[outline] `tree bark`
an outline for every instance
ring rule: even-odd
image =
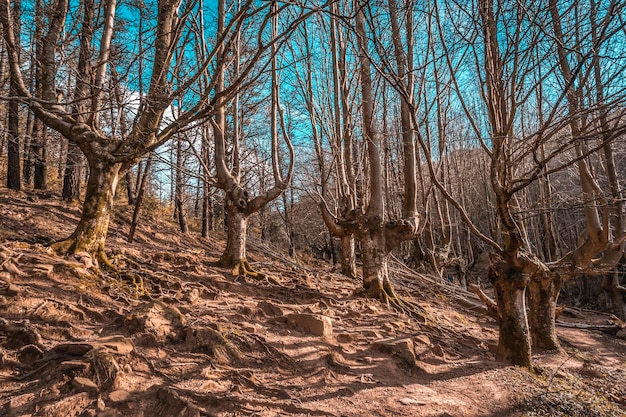
[[[90,254],[95,254],[102,260],[106,260],[104,250],[115,193],[118,183],[121,163],[111,163],[94,158],[90,158],[89,164],[90,172],[83,209],[79,223],[73,234],[65,240],[52,245],[53,249],[67,253],[86,252]]]
[[[66,163],[63,178],[62,198],[68,201],[73,201],[78,199],[80,195],[80,165],[82,161],[81,152],[77,145],[69,141],[67,147]]]
[[[530,368],[532,364],[529,328],[526,315],[525,296],[528,279],[522,274],[504,264],[492,265],[491,273],[495,276],[494,287],[500,317],[499,330],[499,340],[495,359]]]
[[[7,159],[7,188],[17,191],[21,190],[21,179],[22,173],[21,166],[20,143],[21,145],[19,126],[19,101],[14,98],[9,100],[7,112],[8,112],[8,136]],[[20,35],[21,0],[14,0],[13,5],[14,12],[13,19],[13,24],[14,36],[19,39]],[[19,95],[18,82],[14,74],[11,74],[10,81],[10,96],[15,97]],[[19,59],[19,51],[16,58]]]
[[[246,249],[247,229],[248,217],[234,201],[233,195],[229,198],[225,198],[225,202],[227,243],[225,250],[220,259],[220,263],[223,267],[232,268],[246,261]]]
[[[556,310],[558,297],[562,286],[562,280],[557,274],[547,270],[544,274],[538,274],[530,280],[528,288],[529,292],[528,303],[528,316],[532,346],[540,350],[557,351],[561,350],[556,331]]]
[[[136,229],[138,223],[138,219],[140,210],[145,194],[147,186],[149,179],[152,156],[152,154],[150,154],[147,159],[144,168],[143,175],[139,176],[139,171],[138,173],[139,185],[135,201],[131,224],[128,236],[128,242],[133,242]]]
[[[342,274],[348,277],[353,278],[357,278],[358,274],[356,265],[355,244],[354,237],[351,233],[350,235],[341,236],[341,270]],[[331,235],[331,251],[333,246],[332,237],[332,232]]]
[[[365,234],[360,236],[361,250],[361,255],[363,266],[363,286],[370,297],[378,299],[381,301],[387,301],[387,297],[394,297],[395,295],[393,288],[389,280],[388,267],[388,252],[385,247],[385,242],[384,235],[381,224],[377,230],[370,230]]]

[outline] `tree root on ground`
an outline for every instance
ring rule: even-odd
[[[408,315],[423,324],[427,322],[428,312],[416,303],[403,297],[397,295],[390,282],[385,282],[382,286],[378,285],[370,286],[367,290],[367,294],[372,298],[376,299],[397,311]]]
[[[97,260],[92,266],[85,265],[90,272],[96,277],[111,280],[118,283],[121,288],[130,286],[130,290],[125,290],[131,293],[134,298],[138,298],[142,296],[149,296],[150,292],[147,287],[144,280],[144,276],[150,276],[149,272],[142,267],[136,262],[124,257],[127,264],[132,265],[134,270],[129,271],[125,271],[117,267],[114,263],[110,261],[104,249],[104,245],[99,245],[94,253],[84,250],[77,246],[77,239],[70,238],[54,243],[48,247],[50,250],[59,255],[78,255],[83,254]],[[75,274],[80,278],[84,278],[84,272]]]
[[[232,274],[236,276],[241,276],[260,280],[265,278],[264,274],[256,271],[252,268],[249,262],[244,258],[237,261],[232,270]]]

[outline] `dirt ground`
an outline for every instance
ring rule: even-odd
[[[179,234],[170,223],[146,214],[134,244],[125,241],[130,212],[119,208],[110,228],[107,250],[117,270],[96,267],[89,255],[62,258],[46,250],[46,244],[69,235],[78,221],[79,208],[48,194],[14,193],[0,188],[0,416],[183,416],[626,416],[626,343],[623,330],[616,335],[568,327],[558,329],[565,351],[560,354],[536,354],[533,373],[495,361],[492,352],[497,341],[497,323],[485,314],[473,295],[396,265],[392,270],[397,291],[425,309],[421,319],[412,319],[362,295],[360,283],[332,272],[328,264],[313,260],[290,263],[284,255],[251,239],[248,259],[267,277],[254,280],[237,276],[215,265],[224,243],[220,232],[209,240]],[[611,316],[588,312],[562,319],[572,323],[612,324]]]

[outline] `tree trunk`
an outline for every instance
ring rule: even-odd
[[[380,231],[373,231],[360,238],[361,246],[361,255],[363,266],[363,285],[369,296],[383,301],[387,301],[387,297],[394,297],[395,293],[389,280],[388,271],[388,252],[385,247],[384,233]]]
[[[357,278],[358,276],[356,265],[355,247],[354,236],[350,234],[351,235],[341,236],[341,270],[342,274],[348,277],[353,278]],[[331,236],[331,246],[332,244],[332,234]]]
[[[35,118],[33,130],[34,131],[33,142],[31,145],[34,168],[34,188],[37,189],[43,190],[47,189],[46,143],[47,133],[47,127],[36,118]]]
[[[114,197],[119,178],[120,163],[112,164],[105,161],[97,160],[89,163],[90,171],[87,185],[86,194],[80,221],[74,233],[65,240],[54,244],[52,248],[67,253],[86,252],[105,261],[104,249]]]
[[[626,295],[626,288],[622,287],[619,282],[619,275],[617,271],[604,276],[602,280],[602,287],[605,292],[609,306],[611,312],[621,320],[626,320],[626,312],[624,298]]]
[[[529,280],[520,273],[510,268],[498,268],[501,270],[494,270],[492,265],[492,272],[495,276],[494,287],[500,316],[499,333],[499,340],[496,355],[497,360],[509,362],[519,366],[530,367],[532,363],[530,337],[525,308],[525,290]]]
[[[556,331],[556,309],[558,297],[562,286],[562,281],[558,275],[553,273],[548,273],[548,276],[531,279],[528,286],[529,294],[528,300],[529,304],[528,316],[530,327],[531,340],[533,347],[542,350],[559,351],[561,348]]]
[[[204,194],[202,204],[202,227],[201,236],[205,238],[208,237],[210,231],[214,231],[213,220],[213,200],[209,190],[209,186],[205,181],[203,188],[203,192]]]
[[[80,195],[80,174],[81,152],[77,145],[71,142],[68,142],[67,147],[67,151],[66,164],[63,179],[63,183],[62,198],[68,201],[70,201],[78,199]]]
[[[134,182],[133,177],[132,171],[128,170],[125,175],[125,182],[127,194],[128,204],[130,206],[134,206],[136,198],[135,191],[133,187]]]
[[[140,168],[138,171],[138,177],[139,183],[136,197],[134,207],[132,219],[128,236],[128,242],[132,243],[133,242],[136,229],[138,221],[139,212],[145,195],[147,184],[149,181],[150,170],[152,157],[152,154],[150,154],[147,159],[145,165],[144,171],[142,175],[140,175]]]
[[[7,160],[8,165],[7,172],[7,188],[17,191],[21,190],[21,176],[20,145],[19,120],[19,104],[17,99],[10,99],[8,105],[8,137]],[[15,37],[19,40],[20,34],[21,1],[14,1],[14,27]],[[13,73],[10,78],[10,96],[15,97],[19,95],[18,82]]]
[[[246,244],[248,216],[240,210],[233,200],[231,194],[227,193],[225,200],[227,242],[225,250],[220,259],[220,264],[224,267],[230,268],[235,267],[242,262],[246,262]]]

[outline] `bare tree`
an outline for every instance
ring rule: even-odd
[[[316,11],[307,8],[295,13],[291,23],[271,41],[266,41],[263,36],[256,37],[256,49],[237,79],[231,79],[228,86],[213,94],[217,80],[216,76],[186,104],[179,117],[164,119],[165,113],[174,99],[195,86],[206,69],[214,64],[218,75],[227,61],[218,58],[217,50],[227,50],[233,45],[236,35],[246,25],[256,24],[261,30],[267,24],[264,16],[271,15],[266,4],[255,6],[252,1],[245,2],[230,14],[230,19],[216,40],[216,47],[206,52],[205,59],[190,65],[186,77],[175,90],[170,83],[170,72],[175,64],[174,57],[176,50],[189,51],[188,45],[193,39],[184,35],[188,30],[187,22],[195,7],[194,1],[159,0],[157,19],[152,23],[154,44],[150,50],[153,55],[149,86],[127,135],[123,137],[108,135],[101,125],[100,114],[107,109],[103,106],[108,64],[111,49],[116,11],[115,0],[104,2],[103,27],[98,44],[98,53],[90,65],[93,70],[88,95],[78,97],[90,99],[85,118],[78,118],[57,104],[55,76],[57,70],[55,56],[60,46],[58,40],[66,17],[67,0],[57,0],[48,30],[44,37],[42,100],[34,99],[26,87],[20,69],[13,13],[8,0],[0,2],[0,16],[12,75],[16,80],[16,96],[21,97],[47,126],[57,131],[79,147],[86,158],[90,169],[81,219],[74,233],[64,241],[55,244],[54,248],[62,252],[88,252],[106,261],[104,249],[114,195],[121,175],[136,163],[144,155],[166,142],[184,127],[215,115],[224,102],[246,83],[258,76],[257,70],[265,65],[264,60],[273,45],[284,40],[302,20]],[[292,9],[290,4],[281,7]]]
[[[19,80],[15,74],[11,73],[10,80],[10,96],[15,98],[9,99],[8,110],[8,135],[7,158],[7,188],[18,191],[21,189],[21,151],[19,102],[17,98],[19,91]],[[5,31],[11,30],[10,35],[18,39],[20,38],[21,16],[21,0],[13,0],[13,6],[15,13],[12,18],[10,28],[5,27]],[[15,53],[14,59],[19,63],[20,59],[19,48]]]
[[[216,116],[212,121],[215,144],[215,161],[217,177],[217,186],[225,192],[224,200],[227,234],[227,244],[220,261],[223,266],[234,268],[235,273],[247,275],[257,275],[250,266],[246,258],[246,242],[248,218],[252,214],[256,212],[283,193],[291,181],[294,163],[294,150],[284,125],[284,121],[279,101],[279,90],[277,60],[277,45],[273,42],[270,48],[271,54],[270,62],[271,70],[271,97],[270,126],[272,158],[272,167],[274,186],[261,195],[252,197],[240,182],[239,145],[237,141],[233,142],[233,155],[234,161],[232,169],[228,169],[226,155],[226,130],[225,103],[221,100],[217,106]],[[279,164],[279,122],[283,137],[289,151],[289,165],[286,174],[283,178]],[[280,11],[286,6],[280,6],[272,0],[268,18],[270,22],[272,39],[278,39],[278,19]],[[225,25],[225,0],[219,0],[218,5],[218,34],[223,33]],[[225,82],[223,69],[217,73],[216,89],[218,93],[222,91]],[[219,49],[218,60],[226,60],[226,49]]]

